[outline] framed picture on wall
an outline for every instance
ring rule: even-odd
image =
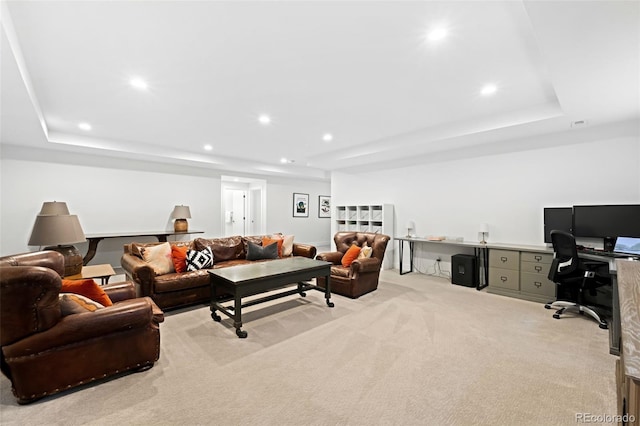
[[[331,197],[329,196],[320,195],[319,197],[318,208],[318,217],[321,218],[330,218],[331,216]]]
[[[293,193],[293,217],[309,217],[309,194],[299,193]]]

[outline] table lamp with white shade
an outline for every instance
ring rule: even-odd
[[[187,219],[191,217],[190,210],[189,206],[180,205],[176,205],[172,213],[171,218],[175,219],[174,226],[174,232],[188,232],[188,224]]]
[[[480,242],[480,243],[485,244],[487,243],[486,238],[489,232],[489,228],[487,223],[481,223],[479,229],[480,227],[479,231],[482,235],[482,239]]]
[[[411,237],[411,231],[414,230],[415,230],[415,225],[414,221],[409,220],[406,224],[407,232],[407,237]]]
[[[83,264],[83,258],[78,249],[73,244],[85,242],[86,239],[77,215],[70,215],[65,202],[45,202],[40,213],[36,218],[28,244],[31,246],[44,246],[44,250],[54,250],[64,255],[64,276],[75,275],[81,273]]]

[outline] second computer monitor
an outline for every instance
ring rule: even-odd
[[[572,207],[546,207],[544,210],[544,239],[545,243],[551,243],[550,231],[554,230],[559,230],[569,232],[571,232],[573,217],[573,211]]]
[[[626,205],[579,205],[573,206],[573,234],[577,237],[606,238],[614,238],[619,236],[640,237],[640,204],[630,204]]]

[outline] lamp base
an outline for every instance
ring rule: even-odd
[[[176,219],[174,223],[174,231],[177,232],[187,232],[188,230],[188,223],[186,219]]]
[[[83,265],[83,258],[81,254],[77,248],[73,246],[51,246],[49,247],[45,247],[45,250],[49,250],[56,251],[60,253],[64,256],[64,276],[76,275],[81,273]]]
[[[478,243],[483,244],[487,244],[487,241],[485,240],[486,236],[487,233],[485,232],[481,232],[482,236],[482,240]]]

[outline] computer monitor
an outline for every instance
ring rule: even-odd
[[[640,204],[629,204],[627,205],[583,205],[573,206],[573,234],[577,237],[605,238],[605,250],[612,251],[615,240],[618,236],[640,237]]]
[[[623,254],[640,255],[640,238],[634,238],[623,236],[619,236],[617,239],[614,250],[614,252]]]
[[[559,230],[567,232],[572,232],[573,212],[572,207],[545,207],[543,212],[544,216],[544,243],[551,243],[550,231],[554,230]]]

